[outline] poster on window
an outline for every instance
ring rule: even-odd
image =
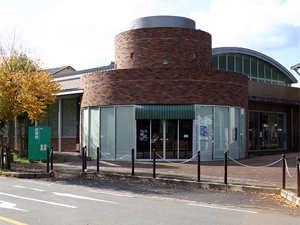
[[[142,141],[148,141],[148,130],[143,130],[141,129],[139,133],[139,137],[140,135],[139,140]]]
[[[208,126],[205,126],[201,125],[200,128],[200,140],[208,140]]]

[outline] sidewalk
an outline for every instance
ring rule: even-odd
[[[282,186],[282,160],[272,166],[266,167],[258,167],[271,164],[281,159],[282,155],[273,155],[253,156],[246,159],[236,160],[241,163],[252,167],[242,166],[228,159],[228,185],[224,185],[224,161],[218,161],[201,162],[201,172],[200,181],[201,185],[197,181],[197,162],[180,163],[176,162],[172,163],[160,161],[156,161],[156,179],[153,178],[153,162],[135,162],[135,176],[131,176],[132,170],[132,161],[108,161],[100,160],[100,173],[97,173],[97,163],[95,160],[87,161],[87,171],[82,174],[82,160],[79,153],[60,153],[54,152],[55,157],[65,158],[66,163],[54,163],[55,176],[59,178],[67,177],[90,176],[114,176],[131,177],[131,179],[139,179],[146,178],[156,182],[178,182],[198,184],[199,187],[234,189],[240,187],[247,187],[249,191],[260,192],[279,193]],[[286,156],[289,172],[293,177],[286,174],[286,187],[284,197],[292,199],[291,195],[296,194],[296,157],[300,157],[300,153],[288,153]],[[31,174],[46,174],[46,163],[40,163],[22,164],[12,163],[12,169],[17,173],[26,175]],[[296,198],[296,201],[300,202],[300,198]]]

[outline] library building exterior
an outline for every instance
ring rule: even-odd
[[[210,33],[196,29],[195,22],[189,18],[170,16],[155,16],[136,19],[129,24],[131,29],[115,36],[115,60],[113,65],[77,71],[69,67],[49,69],[49,73],[62,85],[62,91],[58,96],[54,109],[39,126],[51,126],[51,141],[55,151],[79,151],[86,145],[89,157],[96,158],[96,148],[100,147],[102,159],[129,160],[131,149],[135,150],[136,160],[145,161],[152,159],[154,148],[162,160],[183,161],[191,158],[200,150],[202,161],[223,160],[225,150],[233,159],[242,159],[254,154],[274,154],[299,150],[299,138],[300,120],[299,116],[300,96],[300,89],[290,86],[298,81],[288,70],[275,60],[257,51],[236,47],[212,48]]]

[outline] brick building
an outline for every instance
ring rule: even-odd
[[[211,34],[200,30],[196,30],[194,21],[186,18],[170,16],[157,16],[137,19],[131,23],[131,29],[115,36],[115,65],[52,75],[62,84],[63,90],[59,95],[55,110],[39,125],[52,127],[52,145],[56,151],[79,151],[81,147],[87,146],[89,156],[96,158],[96,148],[100,146],[103,159],[130,159],[130,150],[134,147],[137,160],[150,160],[153,154],[151,149],[155,149],[162,159],[183,161],[192,157],[200,150],[202,160],[222,160],[224,151],[228,151],[230,156],[235,159],[244,158],[251,154],[260,154],[299,151],[299,137],[300,121],[299,117],[300,89],[290,87],[298,80],[280,64],[264,54],[248,49],[232,47],[211,49]]]

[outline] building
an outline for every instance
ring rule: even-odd
[[[115,36],[115,65],[51,75],[62,84],[63,90],[58,96],[58,103],[45,121],[38,124],[42,126],[52,126],[52,145],[56,151],[79,151],[81,147],[87,146],[89,156],[96,159],[96,148],[100,146],[102,159],[130,159],[130,151],[134,147],[137,160],[150,160],[153,154],[151,150],[155,149],[162,159],[173,160],[186,160],[194,156],[199,149],[201,153],[201,160],[218,160],[224,158],[224,151],[228,151],[231,158],[237,159],[244,158],[251,154],[263,154],[299,151],[300,111],[300,89],[290,87],[298,80],[279,63],[264,54],[248,49],[234,47],[211,49],[211,35],[207,32],[195,29],[195,22],[188,18],[169,16],[156,16],[137,19],[132,22],[130,30]]]

